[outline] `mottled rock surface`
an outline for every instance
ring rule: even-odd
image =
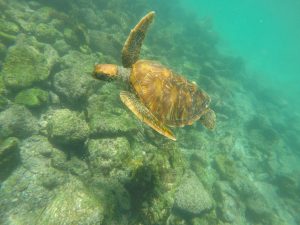
[[[38,129],[37,121],[36,119],[26,107],[18,105],[12,105],[12,106],[5,110],[1,112],[0,113],[0,138],[5,138],[10,136],[14,136],[20,138],[28,137],[29,136],[35,133],[37,133]]]
[[[5,181],[1,183],[0,192],[0,224],[36,224],[36,221],[49,203],[56,194],[56,188],[64,184],[68,176],[51,167],[51,158],[57,149],[53,148],[52,146],[48,141],[46,137],[34,135],[20,143],[20,156],[22,164],[16,169],[13,172]]]
[[[53,111],[49,117],[47,127],[48,135],[51,140],[56,143],[63,144],[74,144],[83,142],[88,137],[89,133],[89,127],[85,120],[80,117],[77,113],[72,111],[68,109],[59,109]]]
[[[7,87],[12,89],[14,88],[19,89],[32,86],[34,83],[42,81],[48,78],[51,69],[57,59],[57,54],[55,50],[49,45],[35,44],[38,46],[24,44],[22,40],[18,45],[13,46],[9,48],[3,67],[2,71],[3,77],[4,82]]]
[[[176,193],[175,198],[175,205],[174,203],[175,208],[185,213],[191,214],[195,215],[200,214],[212,208],[213,206],[213,202],[211,198],[198,178],[194,173],[190,171],[186,174],[185,175]]]
[[[89,160],[91,169],[93,173],[100,174],[107,176],[119,169],[126,167],[126,163],[129,159],[130,151],[130,147],[129,143],[127,139],[123,137],[118,137],[116,138],[90,139],[88,142],[87,147],[89,154]]]
[[[11,137],[4,140],[5,141],[0,141],[0,182],[10,175],[10,172],[18,165],[20,161],[18,144],[19,142],[17,138]]]
[[[48,103],[49,97],[49,96],[48,92],[38,88],[30,88],[32,89],[27,89],[20,92],[18,94],[15,98],[15,103],[24,105],[28,107],[29,108],[37,108],[43,106],[47,103]]]
[[[92,134],[97,136],[109,133],[111,134],[132,133],[137,133],[139,127],[137,121],[123,105],[119,99],[119,94],[116,90],[115,92],[108,96],[105,94],[94,95],[89,98],[88,101],[87,114],[88,112],[88,122],[90,126]]]
[[[69,68],[71,69],[66,69],[59,72],[54,75],[53,81],[54,88],[56,93],[60,96],[63,101],[68,103],[74,106],[80,107],[84,102],[88,95],[88,94],[92,89],[92,87],[95,81],[91,76],[91,75],[75,68]]]
[[[37,221],[38,224],[50,225],[55,224],[80,224],[84,225],[95,224],[102,224],[104,217],[104,208],[94,195],[87,190],[79,180],[72,178],[67,184],[61,187],[61,188],[53,199],[47,206],[39,217]]]

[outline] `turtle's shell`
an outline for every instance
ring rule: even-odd
[[[188,82],[184,77],[180,76],[157,62],[146,60],[138,60],[132,67],[132,71],[129,79],[133,89],[141,101],[153,114],[158,119],[166,125],[173,126],[179,126],[190,125],[201,117],[201,116],[206,110],[210,102],[210,97],[202,90],[197,88],[196,84]]]

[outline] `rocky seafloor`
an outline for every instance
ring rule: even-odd
[[[157,60],[197,82],[212,98],[212,107],[217,113],[217,128],[213,131],[207,131],[198,122],[190,127],[174,129],[178,142],[167,140],[140,122],[120,102],[119,93],[124,87],[117,83],[107,83],[95,80],[90,76],[95,62],[120,64],[120,51],[129,31],[144,14],[153,9],[149,1],[141,0],[133,2],[116,0],[108,1],[67,0],[61,1],[28,1],[0,0],[0,205],[0,224],[84,224],[201,225],[241,225],[245,224],[268,225],[299,224],[300,192],[300,168],[298,164],[300,156],[294,149],[300,149],[299,134],[299,114],[293,111],[286,100],[252,80],[243,60],[238,57],[221,54],[218,48],[219,36],[214,31],[210,20],[205,18],[200,21],[180,9],[176,2],[156,4],[157,16],[142,49],[142,57]],[[180,13],[185,22],[171,20]]]

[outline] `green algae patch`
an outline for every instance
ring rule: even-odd
[[[15,98],[15,103],[24,105],[28,107],[29,108],[36,108],[41,106],[47,103],[49,98],[49,96],[48,92],[45,91],[37,88],[32,88],[20,92]]]
[[[15,89],[19,89],[29,87],[36,82],[42,81],[48,78],[50,71],[52,65],[49,63],[50,57],[48,59],[47,53],[54,54],[53,52],[47,52],[48,50],[50,51],[53,49],[45,49],[44,48],[45,52],[41,53],[38,49],[33,46],[20,44],[15,46],[10,47],[3,65],[2,76],[3,74],[3,80],[7,88]]]

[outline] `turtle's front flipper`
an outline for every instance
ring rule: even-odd
[[[124,104],[142,121],[161,134],[175,141],[176,139],[173,133],[161,122],[149,111],[147,107],[146,107],[139,101],[135,95],[129,92],[125,91],[121,91],[120,96],[121,99]]]
[[[154,11],[150,12],[140,20],[138,24],[132,29],[123,47],[122,52],[122,62],[123,66],[127,68],[132,66],[138,59],[143,40],[144,40],[147,30],[149,26],[153,20],[155,13]]]

